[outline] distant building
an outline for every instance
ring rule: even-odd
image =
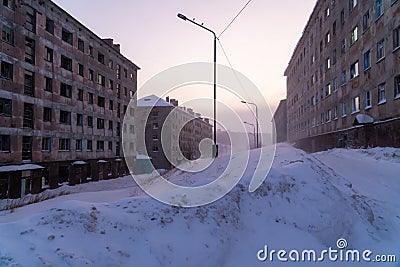
[[[282,100],[281,100],[275,112],[273,117],[274,121],[275,131],[272,132],[276,135],[274,139],[278,143],[284,142],[287,141],[287,103],[286,99]]]
[[[181,150],[184,157],[190,160],[196,159],[200,157],[199,144],[202,139],[207,138],[212,138],[212,126],[207,119],[201,118],[201,114],[194,112],[191,108],[178,107],[178,100],[168,98],[165,100],[161,99],[154,95],[151,95],[138,100],[136,114],[138,119],[143,118],[145,113],[151,111],[145,127],[145,136],[139,132],[135,132],[139,141],[145,139],[145,147],[141,147],[138,142],[137,150],[139,154],[147,154],[151,159],[155,169],[170,169],[172,166],[167,157],[176,162],[183,161],[178,152]],[[177,112],[172,124],[164,125],[166,118],[173,110]],[[171,139],[164,141],[164,148],[161,143],[161,130],[166,132],[165,137]],[[191,121],[183,127],[181,132],[179,132],[179,126],[185,121]],[[173,145],[174,141],[177,145],[179,142],[179,147]],[[153,103],[155,104],[152,109]]]
[[[54,188],[63,183],[75,184],[87,181],[87,178],[95,180],[117,177],[127,172],[122,156],[121,141],[121,127],[125,112],[130,101],[137,89],[137,72],[139,68],[120,53],[120,46],[113,43],[113,39],[101,39],[78,21],[51,1],[6,0],[0,4],[0,26],[2,34],[0,49],[1,76],[0,81],[0,198],[15,198],[31,193],[37,193],[48,187]]]
[[[285,72],[287,79],[287,97],[288,141],[311,142],[312,151],[349,143],[358,146],[377,145],[400,146],[400,140],[400,64],[400,8],[399,1],[387,0],[365,1],[342,1],[318,0],[314,9],[295,49]],[[373,119],[371,125],[359,126],[358,131],[352,128],[363,123],[358,120],[364,117],[359,115],[366,115]]]

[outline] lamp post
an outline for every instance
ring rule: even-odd
[[[185,21],[188,21],[212,33],[214,37],[214,86],[214,133],[214,137],[213,156],[216,158],[218,155],[217,134],[216,113],[216,99],[217,95],[216,90],[216,62],[217,58],[216,49],[216,45],[217,37],[215,32],[208,28],[188,18],[184,15],[179,13],[177,16],[181,19]]]
[[[256,130],[257,128],[256,133],[257,131],[256,138],[256,148],[259,148],[259,127],[258,110],[258,106],[254,103],[249,102],[245,101],[241,101],[241,103],[246,104],[252,105],[255,106],[256,116],[255,114],[256,124]]]
[[[247,124],[252,126],[253,128],[254,143],[254,147],[256,148],[256,129],[254,125],[254,124],[246,122],[243,123],[246,124]]]

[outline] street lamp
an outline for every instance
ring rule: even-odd
[[[216,62],[217,58],[216,49],[216,45],[217,37],[214,31],[188,18],[184,15],[179,13],[177,16],[181,19],[185,21],[188,21],[212,33],[214,37],[214,137],[213,156],[216,158],[218,155],[217,134],[217,129],[216,119],[217,121],[216,114],[216,100],[217,96],[216,89]]]
[[[254,146],[256,149],[256,129],[254,125],[254,124],[246,122],[243,123],[246,124],[247,124],[252,126],[253,128],[254,142]]]
[[[256,141],[257,139],[256,144],[256,148],[259,148],[259,127],[258,110],[258,106],[254,103],[249,102],[245,101],[241,101],[241,103],[246,104],[253,105],[255,106],[256,114],[255,116],[256,120],[256,126],[257,132]]]

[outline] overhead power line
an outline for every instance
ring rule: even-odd
[[[253,0],[249,0],[244,6],[233,19],[225,28],[219,35],[218,38],[220,38],[225,31],[229,28],[240,15],[250,3]]]

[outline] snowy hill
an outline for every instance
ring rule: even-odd
[[[107,181],[85,185],[85,190],[94,191],[90,193],[79,192],[6,212],[0,212],[0,266],[287,266],[366,266],[365,262],[356,263],[332,262],[326,257],[324,262],[313,263],[307,262],[278,262],[276,253],[272,262],[262,262],[257,259],[257,253],[267,245],[269,250],[311,250],[321,251],[330,247],[337,249],[337,240],[344,237],[348,243],[348,249],[371,250],[374,255],[396,255],[398,263],[375,263],[370,266],[400,266],[400,149],[380,148],[365,150],[351,150],[339,149],[313,154],[307,154],[288,145],[279,145],[272,169],[263,185],[254,193],[248,193],[251,170],[247,170],[244,178],[227,196],[209,205],[196,208],[178,208],[162,204],[142,194],[133,181],[129,187],[129,178],[115,180],[114,189],[111,185],[100,186]],[[168,179],[178,184],[192,185],[212,179],[226,163],[226,159],[221,156],[213,166],[200,174],[182,173],[178,171],[171,172]],[[258,151],[252,151],[252,158],[256,158]]]

